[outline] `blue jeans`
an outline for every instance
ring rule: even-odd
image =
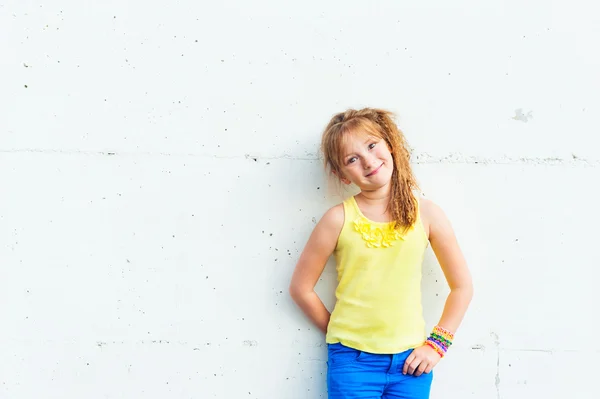
[[[401,374],[405,361],[412,351],[408,350],[398,354],[374,354],[361,351],[337,343],[328,345],[328,358],[327,381],[329,399],[390,399],[394,398],[411,399],[428,399],[434,372],[424,373],[419,377]]]

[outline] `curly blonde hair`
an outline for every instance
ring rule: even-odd
[[[417,219],[418,205],[412,190],[419,188],[410,164],[410,153],[406,139],[394,121],[394,114],[385,110],[373,108],[364,108],[359,110],[350,109],[334,115],[323,132],[321,146],[325,167],[338,176],[342,176],[341,168],[343,155],[341,150],[344,136],[359,130],[384,140],[390,150],[394,163],[394,167],[391,179],[391,192],[388,210],[397,229],[402,228],[406,229],[413,225]]]

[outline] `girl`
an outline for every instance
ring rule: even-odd
[[[324,332],[328,350],[327,386],[330,399],[361,398],[384,398],[424,399],[429,397],[433,369],[450,347],[472,297],[472,284],[470,274],[448,219],[435,203],[412,194],[418,187],[410,165],[410,157],[405,138],[392,119],[393,115],[385,110],[367,108],[339,113],[332,118],[322,135],[322,150],[326,167],[344,184],[355,184],[361,192],[327,211],[314,229],[297,263],[290,285],[291,297],[316,326]],[[450,288],[443,312],[436,327],[428,335],[422,313],[421,296],[421,267],[425,249],[430,243]],[[335,306],[331,315],[313,289],[331,254],[336,259],[338,278]]]

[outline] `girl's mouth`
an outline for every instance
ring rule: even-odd
[[[366,177],[369,177],[376,174],[380,169],[383,165],[383,162],[378,168],[366,175]]]

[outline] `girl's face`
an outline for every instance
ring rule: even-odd
[[[373,191],[386,185],[390,182],[394,166],[393,159],[385,140],[359,131],[347,134],[344,138],[341,150],[342,151],[341,168],[342,176],[340,176],[341,180],[347,184],[354,183],[363,191]]]

